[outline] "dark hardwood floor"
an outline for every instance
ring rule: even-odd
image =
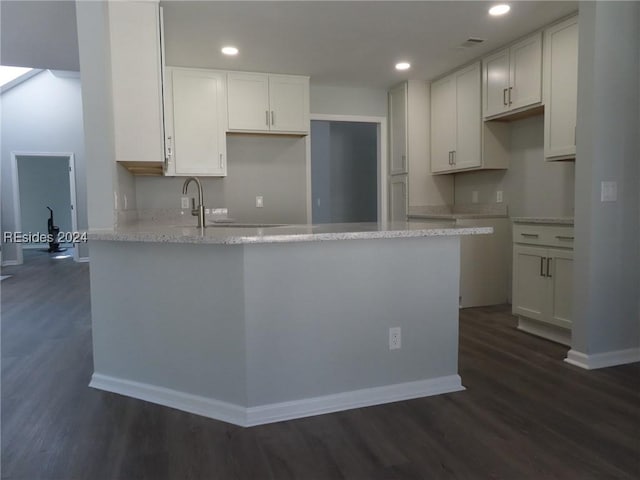
[[[640,479],[640,363],[588,372],[563,363],[567,348],[518,332],[508,306],[462,310],[460,316],[460,371],[466,391],[245,429],[87,387],[92,371],[88,265],[53,259],[41,252],[27,252],[25,266],[4,268],[1,273],[14,275],[1,283],[2,309],[2,428],[2,478],[15,480],[186,479],[560,479]]]

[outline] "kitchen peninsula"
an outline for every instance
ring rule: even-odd
[[[492,228],[458,228],[418,222],[379,224],[292,225],[268,227],[195,227],[140,224],[90,232],[94,369],[91,386],[245,426],[461,390],[463,385],[457,371],[460,235],[489,234]]]

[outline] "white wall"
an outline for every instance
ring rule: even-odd
[[[574,210],[574,196],[575,162],[546,162],[544,158],[543,145],[544,124],[543,115],[512,122],[510,126],[511,159],[508,170],[483,171],[455,174],[455,204],[472,204],[472,191],[478,191],[478,203],[496,203],[496,190],[503,190],[503,200],[508,206],[510,216],[550,216],[554,217],[573,216]]]
[[[580,8],[579,68],[575,213],[574,286],[574,309],[572,353],[584,354],[587,366],[592,360],[594,354],[634,350],[636,361],[640,356],[640,342],[638,286],[640,282],[640,257],[638,249],[640,242],[640,195],[638,185],[640,145],[640,97],[639,93],[640,61],[640,4],[636,2],[581,2]],[[616,202],[600,202],[601,181],[617,181],[618,198]]]
[[[312,114],[354,115],[363,116],[387,116],[387,91],[384,89],[380,89],[340,86],[316,85],[312,83],[310,89],[310,110]]]
[[[303,137],[277,136],[234,135],[227,138],[227,178],[201,178],[205,194],[205,206],[217,208],[227,207],[231,217],[242,222],[273,223],[306,223],[306,166],[305,162],[306,142]],[[180,199],[184,177],[147,177],[137,176],[135,180],[136,204],[138,209],[180,208]],[[255,208],[255,198],[263,195],[264,208]]]
[[[2,194],[2,231],[14,231],[16,227],[14,215],[12,180],[11,152],[66,152],[75,154],[78,228],[87,229],[87,188],[82,103],[80,81],[76,73],[44,71],[2,94],[1,130]],[[15,245],[3,244],[3,261],[15,261],[17,257]],[[88,256],[87,245],[80,245],[80,257]]]

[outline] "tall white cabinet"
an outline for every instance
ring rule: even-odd
[[[301,76],[235,72],[229,72],[227,76],[228,86],[228,131],[247,132],[276,133],[307,134],[309,130],[309,78]]]
[[[542,102],[542,36],[539,32],[518,42],[483,59],[483,115],[485,119],[499,116],[521,110],[527,107],[538,105]]]
[[[574,159],[576,151],[577,84],[578,76],[578,17],[576,16],[548,28],[544,33],[544,80],[543,87],[545,107],[544,118],[544,150],[545,158],[550,161]]]
[[[166,175],[226,176],[226,142],[225,133],[227,129],[226,80],[225,72],[201,69],[167,67],[165,74],[165,108],[167,163]]]
[[[154,163],[161,166],[164,159],[162,100],[162,63],[160,43],[160,10],[157,2],[108,2],[108,9],[110,40],[110,54],[115,144],[115,160],[126,164],[135,165]]]

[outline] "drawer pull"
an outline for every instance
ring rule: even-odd
[[[549,256],[546,260],[546,277],[551,278],[552,278],[550,265],[551,263],[551,259]]]
[[[545,276],[544,271],[544,263],[545,259],[544,257],[540,257],[540,276],[544,277]]]
[[[521,234],[523,237],[538,238],[539,236],[539,234],[525,233],[521,233]]]
[[[556,235],[556,239],[563,240],[574,240],[574,236],[570,236]]]

